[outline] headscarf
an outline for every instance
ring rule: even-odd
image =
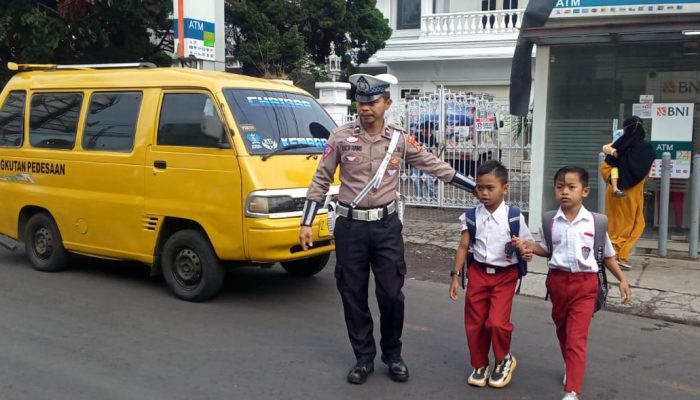
[[[644,129],[642,120],[636,116],[631,116],[626,119],[623,124],[623,135],[617,140],[613,144],[618,156],[617,158],[610,155],[606,157],[606,162],[611,165],[619,168],[618,188],[623,190],[634,186],[646,178],[656,156],[652,146],[645,138],[646,133]]]

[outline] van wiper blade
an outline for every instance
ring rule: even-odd
[[[284,147],[280,147],[262,156],[262,161],[266,161],[266,160],[274,155],[281,153],[287,150],[303,148],[317,148],[317,146],[306,144],[293,144]]]

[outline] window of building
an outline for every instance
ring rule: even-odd
[[[518,0],[503,0],[503,9],[506,10],[513,9],[517,9],[518,7]]]
[[[22,145],[23,132],[24,112],[26,95],[25,92],[11,92],[0,110],[0,146],[13,147],[18,147]]]
[[[401,99],[417,97],[420,93],[420,89],[412,88],[408,88],[406,89],[401,89],[400,93],[400,97]]]
[[[83,97],[83,93],[48,93],[44,94],[37,94],[32,96],[30,112],[30,126],[29,137],[30,143],[33,147],[66,149],[70,149],[74,147],[79,116]]]
[[[208,95],[199,93],[170,93],[164,95],[160,116],[157,143],[159,145],[199,147],[211,147],[215,148],[228,147],[228,141],[220,118],[213,101]]]
[[[129,92],[127,93],[94,93],[91,98],[83,135],[82,148],[88,150],[119,151],[125,152],[132,151],[136,127],[142,96],[141,92]]]
[[[421,0],[397,0],[397,29],[420,29],[421,11]]]
[[[482,0],[482,11],[485,11],[496,10],[496,0]],[[505,0],[503,1],[507,1],[509,0]]]

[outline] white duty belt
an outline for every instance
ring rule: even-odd
[[[362,210],[354,209],[338,204],[336,211],[338,215],[355,220],[372,222],[373,221],[378,221],[389,215],[393,214],[396,210],[396,203],[392,202],[385,207]]]

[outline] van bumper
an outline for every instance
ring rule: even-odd
[[[334,247],[334,238],[327,230],[327,214],[318,214],[312,226],[313,232],[314,247],[307,251],[302,251],[299,244],[300,218],[271,219],[265,218],[246,218],[248,252],[250,260],[256,262],[274,262],[298,260],[333,251]]]

